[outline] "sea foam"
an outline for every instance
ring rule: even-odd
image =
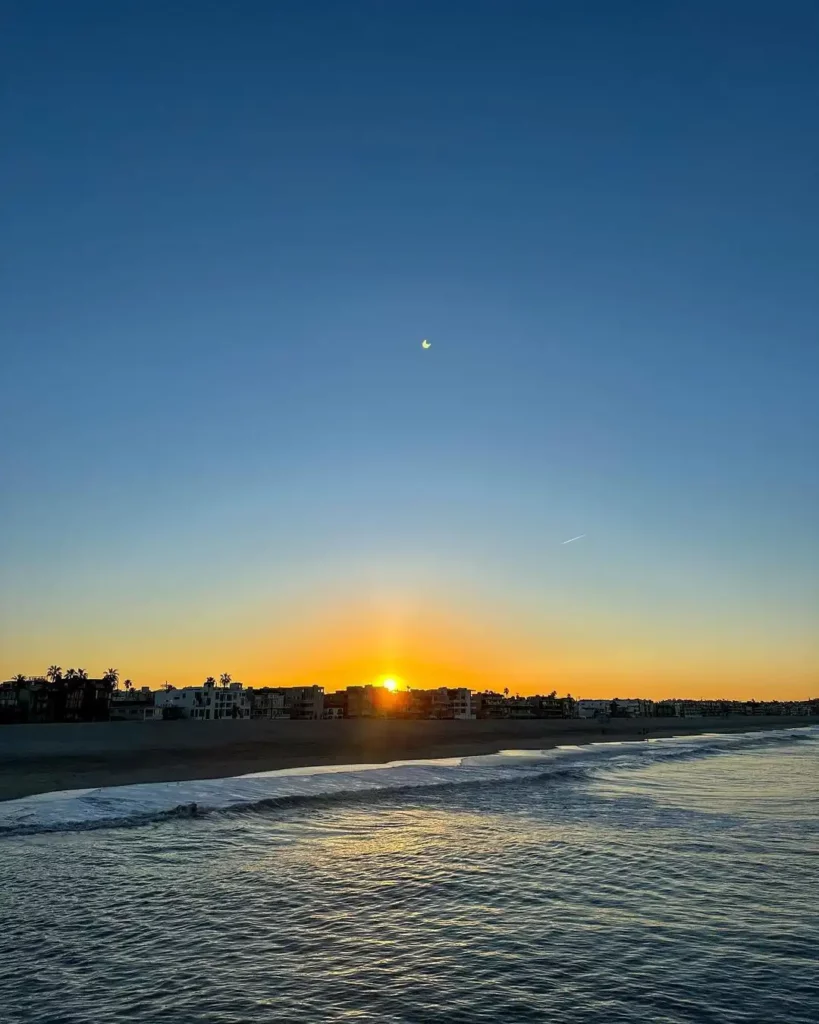
[[[129,785],[50,792],[0,803],[0,834],[94,828],[148,821],[174,815],[187,816],[301,800],[337,798],[445,786],[512,782],[542,776],[582,779],[587,774],[630,764],[639,768],[662,760],[711,756],[779,742],[819,738],[819,726],[751,732],[660,738],[638,741],[592,743],[580,746],[566,745],[547,750],[502,750],[495,754],[430,760],[413,760],[374,764],[331,765],[258,772],[235,777]]]

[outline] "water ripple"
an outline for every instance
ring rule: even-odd
[[[454,784],[440,765],[422,777],[437,783],[412,788],[402,767],[398,786],[366,784],[324,793],[320,799],[270,800],[191,818],[167,817],[93,830],[8,832],[0,838],[4,883],[0,899],[0,1018],[3,1024],[158,1024],[252,1024],[274,1021],[433,1024],[718,1022],[814,1024],[819,991],[815,971],[819,916],[815,910],[818,743],[757,739],[751,742],[683,744],[684,750],[647,744],[624,751],[569,751],[545,762],[569,761],[574,772],[556,774],[536,758],[505,755],[486,764],[465,763],[467,784]]]

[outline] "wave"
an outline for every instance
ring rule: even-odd
[[[384,764],[332,765],[261,772],[227,778],[129,785],[45,793],[0,803],[0,836],[134,825],[170,817],[196,816],[219,811],[243,810],[308,800],[346,799],[373,794],[416,790],[433,787],[504,783],[541,777],[583,779],[605,770],[644,767],[666,760],[700,758],[794,741],[819,739],[819,726],[791,729],[591,743],[581,746],[567,745],[548,750],[501,750],[497,754],[430,760],[395,761]]]

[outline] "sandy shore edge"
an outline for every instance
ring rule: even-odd
[[[559,745],[636,740],[655,737],[797,728],[819,724],[819,718],[733,716],[714,719],[651,719],[615,720],[607,723],[573,720],[493,720],[462,722],[359,720],[308,722],[293,721],[125,723],[13,726],[0,729],[0,801],[51,791],[227,777],[277,769],[338,764],[384,763],[395,760],[429,759],[497,753],[501,749],[549,749]]]

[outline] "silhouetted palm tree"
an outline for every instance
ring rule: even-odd
[[[18,686],[24,685],[27,681],[27,677],[22,674],[18,674],[14,676],[12,681]]]
[[[108,683],[113,683],[116,687],[119,677],[119,671],[115,668],[109,668],[104,672],[103,680]]]
[[[228,673],[223,673],[220,677],[220,683],[223,688],[227,688],[231,682],[231,675]]]
[[[76,678],[84,680],[88,678],[88,672],[82,668],[78,668],[76,671]]]
[[[58,665],[51,665],[47,672],[47,678],[53,683],[58,682],[62,677],[61,667]]]
[[[209,675],[204,682],[204,686],[215,686],[216,682],[215,678]]]
[[[70,668],[66,670],[65,677],[66,680],[72,680],[77,678],[77,672],[74,668]]]
[[[123,684],[126,691],[130,691],[131,690],[133,685],[131,680],[127,678],[126,677]]]

